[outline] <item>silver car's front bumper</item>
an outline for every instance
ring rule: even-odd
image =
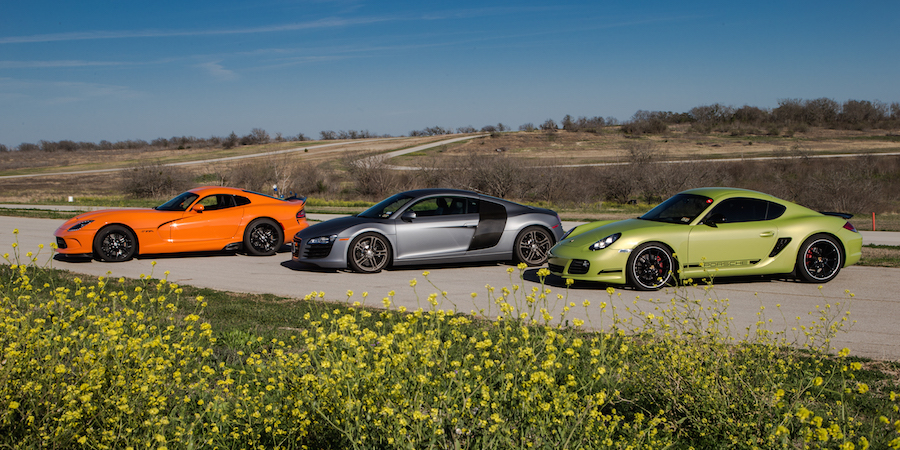
[[[292,260],[298,262],[310,264],[325,268],[347,268],[347,255],[349,243],[349,238],[335,239],[332,243],[326,244],[310,244],[303,242],[300,238],[295,237],[292,243]]]

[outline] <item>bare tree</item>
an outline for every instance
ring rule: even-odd
[[[264,129],[258,128],[253,128],[250,134],[254,143],[257,144],[265,144],[270,142],[270,136]]]
[[[121,182],[123,191],[135,198],[148,198],[157,199],[170,196],[188,189],[191,183],[191,177],[189,172],[182,168],[173,166],[164,166],[158,162],[144,162],[122,172]]]
[[[369,156],[355,155],[350,156],[351,160],[348,163],[348,171],[355,183],[357,192],[362,195],[377,198],[382,198],[394,192],[398,189],[402,182],[400,175],[386,163],[386,156],[379,154],[374,154]]]

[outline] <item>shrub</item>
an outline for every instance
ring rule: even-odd
[[[369,156],[348,161],[348,171],[354,182],[356,192],[361,195],[372,198],[383,198],[399,191],[401,186],[408,186],[405,174],[394,170],[387,164],[384,155],[373,154]]]
[[[146,198],[157,199],[171,196],[191,188],[191,175],[185,170],[177,166],[166,166],[158,162],[146,162],[122,171],[121,183],[123,192],[134,198]]]
[[[322,192],[327,189],[326,184],[325,174],[312,164],[300,162],[287,154],[248,159],[231,167],[224,178],[224,183],[231,186],[268,194],[273,192],[273,186],[277,186],[279,194],[287,196],[292,192],[300,196],[307,196],[313,192]]]

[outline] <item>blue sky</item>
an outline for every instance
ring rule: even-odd
[[[695,106],[717,103],[772,108],[783,98],[900,101],[900,1],[873,1],[683,2],[661,1],[367,1],[345,0],[175,1],[33,1],[0,4],[0,143],[10,146],[42,140],[109,141],[190,135],[200,137],[248,134],[252,128],[317,138],[322,130],[365,130],[379,134],[402,135],[431,126],[452,128],[502,123],[515,129],[527,122],[539,124],[549,118],[559,121],[564,115],[628,119],[638,110],[685,112]]]

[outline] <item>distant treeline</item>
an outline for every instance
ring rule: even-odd
[[[657,134],[667,132],[670,125],[689,124],[692,130],[703,133],[720,132],[735,134],[791,134],[805,131],[810,127],[859,130],[876,129],[894,130],[900,128],[900,102],[887,103],[878,101],[851,100],[841,103],[826,97],[812,100],[794,99],[779,99],[777,108],[769,109],[746,105],[739,108],[718,104],[699,106],[682,113],[638,110],[629,121],[621,123],[614,117],[574,117],[568,114],[558,123],[551,118],[536,126],[530,122],[519,126],[519,131],[555,131],[561,129],[568,131],[600,133],[604,128],[618,126],[618,131],[627,134]],[[135,150],[148,149],[231,148],[239,146],[265,144],[272,142],[307,141],[312,140],[301,133],[294,136],[284,136],[278,132],[273,139],[264,129],[254,127],[248,135],[239,136],[233,132],[227,137],[200,138],[189,136],[155,139],[149,142],[142,140],[131,140],[112,142],[103,140],[98,143],[63,140],[58,142],[41,140],[37,143],[24,143],[12,148],[0,143],[0,152],[15,151],[43,151],[47,152],[93,150],[130,149]],[[499,123],[477,129],[471,125],[454,129],[437,126],[409,132],[409,136],[428,136],[482,132],[494,133],[511,130],[509,126]],[[334,131],[320,131],[320,140],[363,139],[392,136],[374,134],[366,130]]]
[[[727,132],[743,134],[763,133],[777,136],[783,130],[788,133],[803,132],[810,127],[821,127],[835,129],[850,129],[855,130],[882,129],[891,130],[900,128],[900,102],[887,103],[876,101],[849,100],[841,104],[827,97],[813,100],[791,99],[780,99],[777,107],[771,110],[745,105],[739,108],[718,104],[698,106],[685,113],[679,113],[652,111],[638,111],[629,122],[622,125],[622,132],[632,134],[661,133],[666,131],[671,124],[690,124],[693,130],[701,133],[718,132]]]

